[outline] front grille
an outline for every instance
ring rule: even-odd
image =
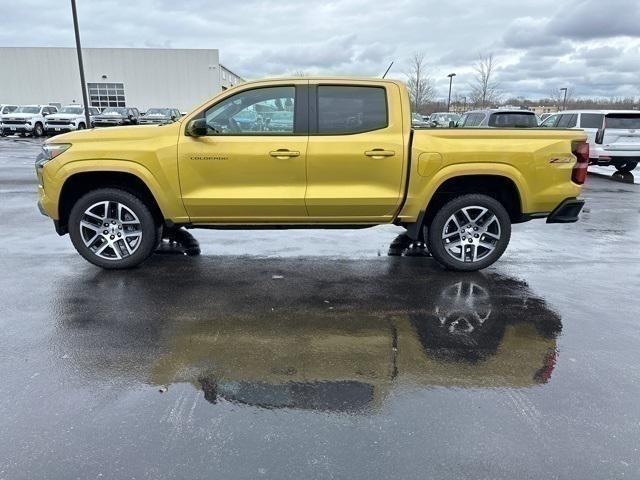
[[[6,125],[23,125],[26,123],[28,123],[28,120],[20,119],[5,119],[1,121],[3,122],[2,123]]]
[[[66,126],[71,124],[71,122],[67,120],[50,120],[46,122],[49,125],[58,126]]]

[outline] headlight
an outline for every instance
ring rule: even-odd
[[[49,161],[53,159],[64,152],[71,147],[71,144],[58,144],[52,143],[50,144],[44,144],[41,152],[36,159],[35,163],[37,168],[41,168]]]

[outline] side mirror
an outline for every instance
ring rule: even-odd
[[[603,142],[605,132],[605,128],[599,128],[597,132],[595,138],[595,143],[598,144],[602,144]]]
[[[198,137],[207,135],[207,126],[205,118],[195,118],[189,122],[188,127],[187,125],[186,133],[190,136]]]

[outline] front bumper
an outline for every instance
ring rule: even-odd
[[[585,204],[584,200],[573,198],[569,198],[562,201],[548,216],[546,222],[549,223],[573,223],[578,221],[579,214]]]
[[[73,131],[77,130],[77,126],[74,124],[69,124],[67,125],[46,125],[45,128],[46,132],[66,132]]]
[[[113,127],[127,125],[126,123],[120,122],[112,122],[98,121],[94,121],[93,123],[94,127],[98,128],[105,127]]]
[[[33,131],[33,126],[29,124],[20,124],[16,125],[12,124],[8,124],[2,123],[2,130],[4,134],[21,133],[29,133]]]

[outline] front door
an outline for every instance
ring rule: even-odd
[[[374,85],[361,82],[350,85],[311,84],[310,132],[307,154],[307,185],[306,204],[310,219],[326,222],[378,222],[392,219],[400,204],[405,153],[402,115],[399,88],[393,84],[386,86]],[[396,107],[389,112],[388,104]]]
[[[203,136],[181,135],[178,147],[180,181],[185,208],[193,222],[212,223],[254,222],[259,223],[304,221],[307,217],[304,199],[306,187],[306,155],[307,145],[306,120],[304,129],[295,128],[299,115],[296,111],[296,83],[307,85],[305,80],[282,85],[250,88],[225,98],[202,112],[207,125],[207,134]]]

